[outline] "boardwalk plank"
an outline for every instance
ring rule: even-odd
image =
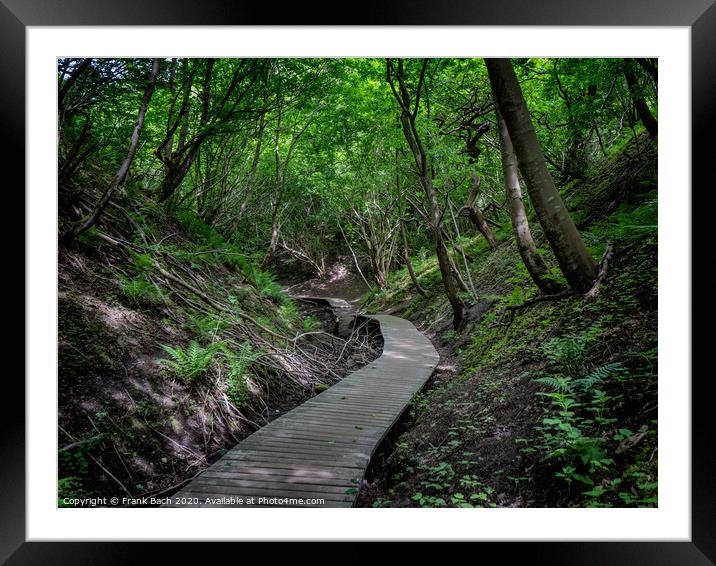
[[[176,494],[170,507],[349,507],[354,504],[364,474],[373,452],[407,407],[415,393],[422,388],[439,361],[439,357],[432,345],[409,321],[388,315],[372,315],[379,322],[384,341],[383,353],[379,358],[295,409],[277,418],[241,442]],[[325,504],[309,504],[296,502],[254,505],[231,503],[231,496],[244,498],[257,497],[297,500],[323,499]],[[346,301],[330,298],[312,298],[316,300],[324,300],[339,312],[351,306]]]

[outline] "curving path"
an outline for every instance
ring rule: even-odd
[[[429,340],[407,320],[388,315],[372,315],[380,324],[384,342],[383,352],[380,357],[313,398],[268,424],[245,439],[173,496],[171,506],[252,507],[352,507],[355,501],[366,469],[375,449],[431,375],[440,358]],[[337,299],[335,303],[331,306],[344,307]]]

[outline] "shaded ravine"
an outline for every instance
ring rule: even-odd
[[[354,505],[366,469],[375,450],[407,407],[412,398],[430,377],[440,358],[429,340],[408,321],[391,315],[370,315],[379,323],[384,342],[383,352],[380,357],[313,398],[278,418],[245,439],[173,496],[169,507],[266,507],[349,507]],[[326,301],[340,309],[349,310],[345,301],[330,297],[312,298]]]

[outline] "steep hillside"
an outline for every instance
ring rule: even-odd
[[[176,217],[147,200],[122,199],[107,212],[100,227],[81,235],[72,247],[59,247],[59,497],[129,495],[135,497],[170,493],[251,432],[380,354],[381,340],[374,327],[363,322],[356,324],[347,340],[334,335],[332,315],[325,309],[292,300],[267,272],[261,270],[197,218],[184,212]],[[70,218],[88,204],[81,199],[63,203],[63,218]]]
[[[543,300],[523,266],[508,224],[496,234],[501,244],[492,252],[480,236],[464,243],[474,295],[466,326],[459,332],[450,329],[451,311],[444,295],[435,257],[424,252],[412,260],[422,286],[428,290],[426,299],[416,293],[405,269],[392,275],[388,290],[367,297],[363,306],[372,312],[387,311],[410,319],[432,339],[441,352],[442,362],[426,390],[414,400],[411,412],[373,465],[360,503],[365,506],[656,506],[657,502],[657,215],[656,144],[643,136],[619,149],[583,182],[572,182],[562,193],[595,257],[604,257],[607,271],[594,297],[564,294]],[[533,230],[544,252],[537,221],[532,221]],[[553,264],[554,278],[561,278]]]

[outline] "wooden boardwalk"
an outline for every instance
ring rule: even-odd
[[[379,322],[384,340],[383,352],[380,357],[313,398],[268,424],[245,439],[173,496],[170,507],[352,507],[355,501],[366,469],[375,449],[431,375],[440,358],[428,339],[407,320],[388,315],[370,316]],[[345,307],[337,301],[334,307]]]

